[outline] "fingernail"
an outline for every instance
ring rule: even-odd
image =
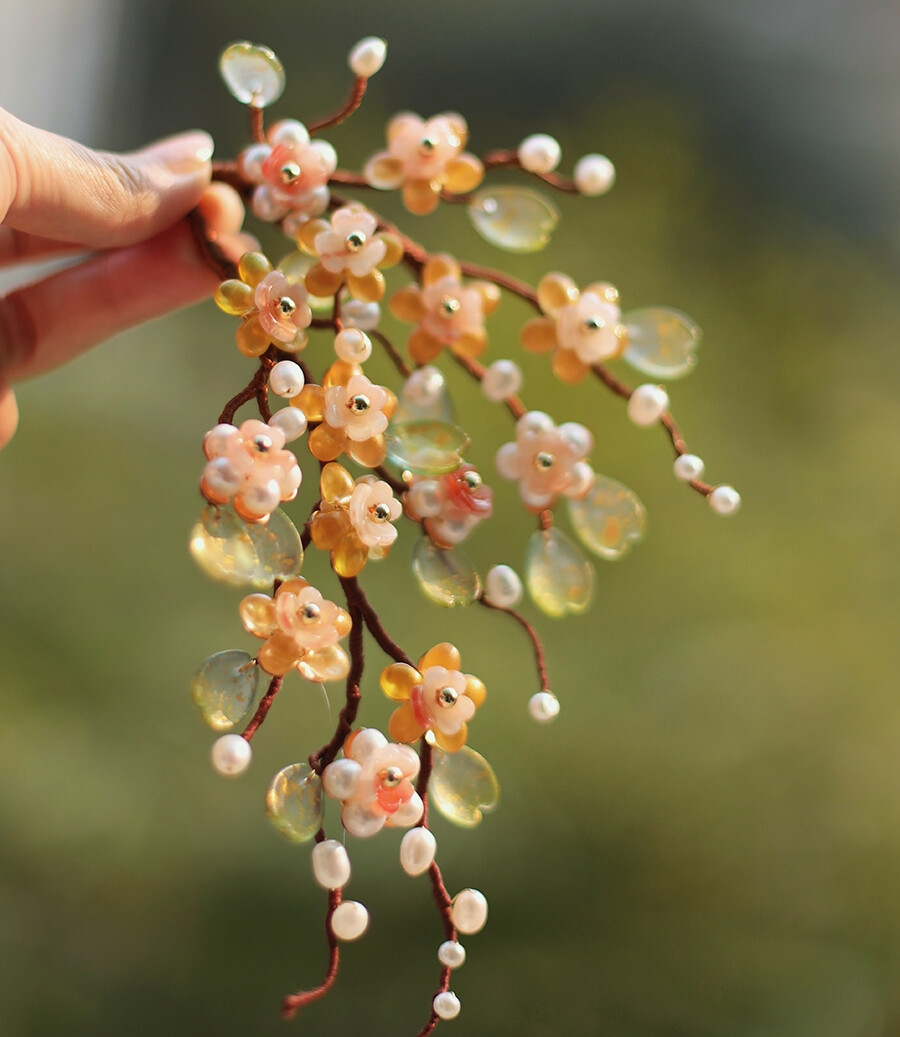
[[[191,175],[206,169],[214,149],[214,143],[212,137],[204,131],[188,131],[165,139],[149,146],[141,153],[145,160],[162,163],[174,173]]]

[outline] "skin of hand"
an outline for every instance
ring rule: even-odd
[[[10,383],[55,368],[118,332],[209,296],[219,280],[204,262],[185,216],[198,206],[211,235],[233,260],[258,245],[251,236],[240,233],[245,211],[237,193],[222,183],[210,183],[213,140],[200,130],[171,137],[128,155],[100,152],[25,124],[0,108],[0,268],[60,256],[90,253],[82,262],[0,297],[0,448],[12,438],[18,423],[18,410]]]

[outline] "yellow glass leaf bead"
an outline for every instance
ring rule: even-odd
[[[592,598],[594,582],[594,570],[576,545],[555,527],[548,530],[539,530],[532,535],[527,546],[525,564],[525,576],[530,595],[539,608],[549,615],[560,618],[568,613],[581,613],[587,609]]]
[[[253,289],[274,269],[266,256],[257,252],[248,252],[242,255],[238,263],[238,272],[241,280]]]
[[[387,697],[396,701],[408,701],[413,688],[422,683],[422,676],[420,671],[406,663],[398,662],[390,665],[382,671],[380,679],[381,688]]]
[[[383,274],[376,269],[363,276],[357,276],[351,273],[347,274],[347,284],[352,297],[365,302],[379,302],[384,296],[386,285]]]
[[[574,281],[566,275],[561,273],[549,273],[542,278],[537,287],[538,302],[544,312],[551,315],[565,306],[578,301],[580,293]]]
[[[350,670],[350,659],[343,647],[337,643],[326,648],[307,652],[298,662],[297,669],[305,679],[315,682],[328,682],[345,680]]]
[[[322,789],[320,780],[307,763],[299,763],[286,767],[277,773],[270,784],[266,794],[266,805],[269,818],[275,827],[290,841],[300,843],[308,841],[315,836],[322,822]]]
[[[324,413],[324,404],[325,396],[324,389],[320,386],[312,384],[306,384],[300,394],[289,399],[289,404],[301,410],[309,422],[315,423],[323,421]]]
[[[267,638],[277,629],[274,602],[267,594],[252,594],[244,598],[239,605],[239,613],[245,629],[256,637]]]
[[[268,524],[246,523],[230,509],[210,505],[205,508],[191,531],[190,542],[191,555],[202,570],[214,579],[233,585],[254,587],[259,589],[270,588],[275,580],[287,579],[299,572],[303,562],[303,550],[299,533],[282,509],[272,512]]]
[[[242,720],[250,710],[257,687],[259,675],[259,669],[255,661],[245,651],[229,650],[214,654],[201,665],[195,674],[191,686],[192,698],[207,724],[216,731],[226,731]]]
[[[411,743],[417,741],[421,736],[424,730],[417,720],[409,703],[405,702],[393,712],[389,720],[388,729],[388,734],[393,741],[403,743]]]
[[[456,646],[448,642],[443,642],[434,646],[425,653],[418,662],[419,669],[422,673],[431,666],[440,666],[452,670],[459,670],[461,662],[460,654]]]
[[[400,262],[404,255],[405,251],[402,243],[398,237],[389,233],[383,232],[379,236],[386,246],[386,253],[378,265],[382,268],[389,268],[394,266]]]
[[[466,685],[465,692],[472,700],[478,709],[484,702],[486,695],[486,689],[484,683],[478,678],[473,675],[466,674]]]
[[[358,575],[364,567],[368,559],[369,550],[352,531],[346,535],[332,551],[331,558],[332,568],[339,577],[349,578]]]
[[[608,560],[615,560],[627,554],[633,545],[642,539],[646,528],[646,511],[641,501],[627,486],[607,477],[598,474],[590,491],[582,499],[569,499],[569,509],[572,525],[579,538],[589,550]]]
[[[407,285],[394,293],[391,297],[389,303],[390,310],[398,319],[412,323],[417,323],[424,317],[427,311],[421,297],[421,291],[417,285]]]
[[[301,577],[285,580],[279,587],[275,597],[285,594],[298,594],[309,585],[308,581]]]
[[[440,751],[434,753],[432,774],[429,784],[429,802],[448,820],[461,827],[472,828],[480,823],[484,814],[495,809],[499,800],[500,787],[495,773],[485,758],[468,746],[461,746],[458,751],[451,753]]]
[[[335,430],[323,422],[308,437],[308,447],[312,455],[319,461],[332,461],[342,453],[346,442],[346,437],[342,431]]]
[[[333,297],[339,290],[344,280],[342,272],[332,272],[327,270],[320,264],[316,264],[307,273],[305,283],[308,291],[317,297]]]
[[[409,212],[416,215],[426,215],[432,212],[437,208],[440,198],[440,184],[429,180],[410,180],[403,185],[402,192],[403,202]]]
[[[507,251],[517,253],[527,253],[541,250],[548,244],[559,219],[559,212],[543,195],[527,189],[514,187],[498,187],[483,190],[474,195],[466,208],[475,229],[488,242]]]
[[[557,378],[568,384],[575,384],[584,378],[589,370],[589,366],[581,360],[573,350],[561,348],[555,351],[551,360],[552,369]]]
[[[531,352],[540,353],[552,350],[557,344],[555,320],[545,317],[539,317],[529,320],[520,331],[520,340],[524,348]]]
[[[482,182],[484,175],[484,168],[480,160],[474,156],[463,154],[448,163],[445,172],[444,186],[447,191],[454,194],[466,193],[475,189]]]
[[[480,577],[471,562],[459,549],[447,550],[437,547],[428,537],[420,537],[413,548],[412,567],[414,575],[423,593],[433,602],[444,607],[468,606],[477,600],[481,587]]]
[[[314,255],[318,254],[315,245],[315,239],[320,233],[331,231],[331,225],[328,221],[321,219],[309,220],[302,224],[296,236],[296,241],[299,247],[309,254]]]
[[[678,311],[657,307],[631,311],[623,315],[621,319],[626,331],[622,356],[626,362],[641,372],[655,378],[669,379],[682,377],[691,371],[697,360],[696,351],[702,337],[702,331],[691,318]]]
[[[355,481],[351,475],[342,465],[335,463],[329,463],[323,468],[320,479],[320,493],[323,501],[328,502],[348,501],[355,488]]]
[[[240,280],[232,279],[220,283],[215,290],[214,299],[219,308],[228,314],[239,316],[245,314],[254,307],[254,293],[252,288]]]
[[[424,265],[422,273],[422,281],[426,287],[446,278],[451,278],[457,281],[461,279],[461,269],[458,262],[450,254],[440,253],[428,258]]]
[[[258,657],[260,666],[268,673],[274,676],[280,676],[286,674],[294,665],[301,651],[293,637],[281,631],[276,631],[261,648]]]
[[[255,311],[250,315],[245,317],[236,331],[236,340],[239,351],[244,355],[250,358],[261,356],[269,347],[271,340],[268,334],[264,331],[259,322],[257,313]]]

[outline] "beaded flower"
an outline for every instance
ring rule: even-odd
[[[455,752],[465,745],[467,738],[467,723],[484,700],[486,692],[484,685],[478,677],[460,672],[460,653],[454,645],[444,642],[433,647],[418,660],[417,668],[402,662],[389,665],[381,674],[381,687],[388,698],[401,702],[390,718],[388,731],[392,738],[407,743],[415,741],[430,730],[438,747],[448,752]]]
[[[346,830],[356,837],[368,837],[377,833],[383,826],[408,828],[420,821],[423,811],[423,802],[412,784],[420,769],[419,757],[409,746],[390,743],[382,733],[374,729],[361,728],[351,733],[344,743],[344,758],[329,764],[322,774],[323,787],[328,795],[342,802],[341,821]]]
[[[303,578],[298,577],[281,583],[273,597],[263,594],[252,594],[243,599],[240,606],[241,619],[249,633],[266,640],[258,654],[259,666],[270,674],[280,676],[295,668],[308,680],[316,682],[342,680],[349,671],[349,659],[339,641],[349,633],[351,626],[349,613],[324,597]]]
[[[475,280],[463,286],[461,268],[454,258],[445,254],[435,254],[425,262],[422,272],[422,287],[412,284],[398,290],[390,299],[390,310],[401,320],[419,324],[408,339],[407,347],[411,358],[417,365],[435,360],[445,345],[458,355],[473,357],[480,355],[486,347],[487,337],[484,328],[484,317],[496,310],[500,297],[498,287],[488,282]]]
[[[583,459],[592,449],[593,438],[589,430],[578,423],[568,422],[557,427],[549,416],[540,411],[529,411],[518,420],[516,428],[516,441],[504,444],[496,454],[497,469],[504,478],[518,480],[521,498],[530,510],[539,511],[552,505],[560,494],[573,498],[581,497],[590,489],[594,476],[592,469]]]
[[[395,499],[388,483],[366,476],[355,481],[348,471],[335,461],[323,467],[320,480],[320,503],[309,522],[310,534],[316,547],[330,552],[332,568],[341,577],[357,576],[370,556],[384,559],[397,535],[397,529],[392,523],[402,514],[402,505]]]
[[[618,357],[627,346],[626,330],[620,322],[621,313],[618,304],[618,291],[606,282],[588,285],[581,293],[570,277],[560,273],[550,273],[543,277],[537,288],[538,302],[545,315],[528,321],[521,330],[520,337],[524,348],[534,352],[554,351],[552,362],[554,372],[560,380],[570,383],[578,382],[587,374],[591,364]]]
[[[332,461],[345,452],[361,465],[372,468],[382,463],[385,456],[384,431],[396,406],[396,398],[390,390],[375,384],[362,374],[358,365],[337,361],[330,368],[326,386],[307,386],[301,394],[291,400],[291,404],[301,408],[310,422],[320,422],[309,436],[309,450],[319,461]]]
[[[291,352],[301,351],[309,340],[303,330],[311,324],[312,317],[306,288],[300,283],[290,282],[284,274],[274,269],[268,259],[260,253],[251,252],[242,256],[238,265],[239,279],[229,279],[219,285],[215,293],[215,301],[224,312],[244,318],[235,335],[239,350],[248,357],[262,356],[272,342],[277,342],[280,349]]]
[[[420,215],[430,213],[437,207],[442,189],[456,195],[468,192],[480,185],[485,169],[477,157],[463,150],[468,138],[468,129],[465,119],[457,113],[446,113],[425,120],[410,111],[395,115],[386,128],[388,149],[372,156],[364,167],[363,175],[371,186],[387,190],[402,187],[403,202],[409,212]]]
[[[454,471],[437,478],[416,478],[405,497],[407,511],[411,517],[423,522],[424,528],[433,542],[443,548],[450,548],[461,542],[480,521],[490,517],[493,507],[493,496],[491,488],[486,486],[474,465],[464,464]]]
[[[293,453],[285,448],[285,432],[280,428],[255,419],[243,421],[239,428],[229,424],[219,424],[207,433],[202,446],[208,459],[201,478],[201,492],[210,503],[222,505],[232,501],[236,513],[248,522],[265,523],[279,503],[293,500],[302,481],[302,472]]]

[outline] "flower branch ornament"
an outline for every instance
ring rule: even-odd
[[[465,206],[479,235],[510,254],[545,248],[559,215],[543,190],[601,196],[615,180],[611,162],[598,154],[578,159],[571,179],[557,172],[562,150],[549,134],[532,134],[515,149],[470,153],[466,120],[454,112],[426,119],[406,111],[389,121],[386,149],[371,155],[361,172],[341,169],[336,149],[318,136],[355,112],[386,55],[385,41],[369,37],[353,47],[348,60],[354,79],[347,102],[334,113],[306,124],[290,117],[265,126],[265,110],[281,96],[285,74],[278,58],[264,46],[238,42],[224,51],[219,67],[231,94],[250,109],[250,142],[234,162],[218,162],[214,174],[243,192],[255,217],[281,231],[291,251],[275,266],[263,252],[248,253],[233,266],[194,214],[197,243],[221,278],[214,301],[237,321],[236,346],[256,367],[204,438],[200,490],[206,504],[191,533],[191,553],[206,574],[250,591],[239,604],[239,622],[259,647],[220,651],[200,664],[192,683],[193,702],[218,736],[211,749],[214,768],[235,778],[252,766],[252,744],[294,671],[312,683],[343,684],[343,700],[331,738],[274,774],[265,795],[269,817],[286,840],[310,844],[313,877],[328,893],[324,924],[329,959],[321,983],[285,997],[281,1010],[288,1019],[338,982],[342,944],[385,922],[344,894],[352,879],[353,839],[385,838],[400,828],[399,867],[412,877],[427,874],[437,916],[437,978],[418,1037],[462,1011],[453,976],[468,956],[459,938],[477,934],[487,921],[487,898],[475,887],[449,893],[439,865],[434,812],[464,828],[474,828],[497,803],[500,783],[488,760],[472,746],[478,711],[491,708],[482,679],[462,670],[460,649],[444,639],[414,657],[388,632],[362,584],[367,564],[407,555],[424,598],[446,609],[479,605],[519,626],[535,658],[535,685],[525,705],[533,718],[544,723],[559,714],[539,633],[518,607],[526,590],[535,606],[552,617],[585,611],[595,578],[587,553],[608,561],[623,557],[644,535],[646,511],[634,491],[593,468],[591,429],[525,405],[523,372],[514,357],[497,356],[486,325],[505,293],[521,299],[537,313],[519,330],[522,349],[549,354],[549,371],[565,384],[588,383],[624,403],[624,416],[638,426],[662,428],[675,452],[674,473],[722,516],[736,512],[741,500],[732,486],[703,483],[704,462],[690,451],[668,408],[666,382],[691,371],[701,331],[684,313],[658,306],[622,312],[617,289],[603,279],[580,288],[565,273],[547,272],[535,289],[512,275],[428,250],[376,211],[373,191],[398,191],[411,217],[426,215],[442,204]],[[517,483],[522,508],[535,519],[521,571],[499,560],[482,577],[460,547],[469,536],[490,537],[495,508],[491,472],[480,471],[465,457],[471,441],[447,389],[441,362],[461,367],[476,399],[504,406],[511,418],[510,439],[496,447],[496,476]],[[308,550],[327,555],[335,588],[319,589],[300,574]],[[542,189],[481,185],[505,168],[529,174]],[[383,351],[397,375],[390,386],[372,379],[365,368],[375,350]],[[290,515],[304,474],[319,491],[311,508]],[[401,345],[381,323],[384,300],[392,316],[414,327]],[[621,362],[652,379],[632,389],[606,365]],[[367,637],[388,660],[374,677],[363,652]],[[236,413],[248,405],[257,413],[236,423]],[[570,532],[560,529],[560,512],[567,512]]]

